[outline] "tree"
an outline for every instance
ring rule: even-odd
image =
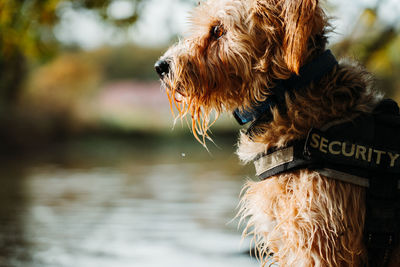
[[[109,6],[116,1],[110,0],[0,0],[0,110],[1,114],[14,105],[27,72],[27,66],[28,60],[33,59],[43,60],[48,58],[55,54],[59,45],[53,33],[53,28],[59,21],[64,9],[71,8],[77,10],[90,10],[97,13],[106,23],[120,27],[124,27],[129,26],[136,22],[143,4],[143,0],[129,0],[134,7],[131,15],[121,19],[112,17],[108,11]]]
[[[344,56],[357,58],[364,66],[376,76],[377,87],[391,97],[395,97],[397,101],[400,100],[400,59],[399,55],[400,39],[400,24],[395,22],[389,23],[384,21],[378,16],[379,10],[382,6],[383,0],[378,0],[374,8],[368,8],[364,9],[360,17],[351,34],[333,46],[336,54],[340,57]]]

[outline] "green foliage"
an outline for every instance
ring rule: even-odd
[[[1,71],[0,76],[0,111],[14,105],[19,93],[23,81],[26,75],[26,62],[32,59],[41,60],[50,58],[56,53],[59,47],[57,41],[54,36],[53,29],[60,19],[65,10],[69,8],[81,10],[84,9],[89,9],[98,14],[107,23],[118,26],[127,26],[136,22],[142,5],[143,0],[130,0],[134,5],[133,13],[129,16],[122,19],[114,18],[109,15],[108,8],[115,0],[0,0],[0,67]]]
[[[25,110],[26,113],[50,120],[58,120],[63,117],[64,119],[79,120],[79,112],[84,105],[86,109],[91,109],[87,105],[92,97],[98,93],[103,86],[113,80],[156,80],[157,76],[154,71],[153,65],[156,60],[163,50],[147,48],[131,45],[127,45],[122,47],[104,47],[91,52],[85,52],[63,53],[47,63],[34,69],[29,75],[23,91],[19,98],[18,104],[21,110]]]
[[[76,53],[66,53],[56,58],[52,61],[34,70],[29,77],[23,97],[22,101],[25,101],[24,105],[30,105],[36,110],[41,110],[47,113],[56,113],[61,110],[64,113],[70,112],[74,106],[85,99],[90,96],[91,92],[96,91],[99,86],[101,80],[101,76],[99,68],[93,61],[87,60],[87,55]]]
[[[369,8],[365,9],[361,16],[352,33],[341,41],[333,46],[335,53],[340,57],[344,56],[354,58],[360,61],[370,71],[376,76],[377,87],[381,90],[385,92],[388,97],[394,97],[400,101],[400,33],[399,25],[395,25],[387,24],[381,21],[377,14],[378,7],[373,9]]]
[[[109,15],[108,8],[114,1],[112,0],[18,0],[2,0],[0,3],[0,54],[4,59],[12,55],[17,50],[21,52],[24,56],[35,57],[42,56],[54,51],[57,43],[53,34],[53,28],[60,19],[65,10],[69,8],[78,10],[89,9],[98,14],[103,18],[106,23],[119,26],[127,26],[131,25],[137,21],[141,7],[142,0],[130,0],[134,5],[133,13],[129,16],[122,19],[114,18]]]
[[[37,139],[51,138],[61,134],[67,136],[83,131],[94,129],[121,131],[134,124],[136,128],[149,120],[134,120],[129,112],[129,119],[121,108],[118,114],[118,107],[112,110],[117,114],[118,120],[113,119],[106,121],[98,114],[103,111],[99,107],[100,103],[99,97],[106,89],[108,84],[112,84],[114,80],[128,80],[134,81],[153,80],[158,79],[152,66],[164,49],[146,48],[133,45],[127,45],[120,47],[105,47],[92,51],[65,52],[43,64],[32,69],[18,99],[18,116],[9,127],[14,129],[33,121],[29,133]],[[156,116],[151,122],[158,121],[149,128],[156,128],[162,120]],[[156,85],[155,95],[161,94]],[[114,123],[118,121],[123,123]]]
[[[104,80],[119,80],[123,79],[140,80],[154,80],[159,79],[154,70],[154,62],[162,55],[166,48],[149,48],[132,45],[127,45],[120,47],[104,47],[88,54],[102,69]]]

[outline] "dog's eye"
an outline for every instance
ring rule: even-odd
[[[211,30],[211,34],[214,38],[218,39],[222,37],[225,33],[224,28],[220,25],[216,25],[218,26],[213,26]]]

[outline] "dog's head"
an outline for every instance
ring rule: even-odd
[[[325,34],[327,19],[317,0],[209,0],[200,3],[193,13],[191,18],[192,28],[191,35],[168,50],[155,65],[157,71],[165,87],[171,102],[178,108],[180,115],[191,114],[193,122],[193,132],[205,135],[208,128],[209,116],[210,112],[215,109],[218,113],[224,110],[230,111],[239,108],[246,108],[256,101],[261,101],[268,97],[268,88],[274,85],[274,81],[287,78],[294,73],[298,73],[300,67],[316,52],[324,49],[326,41]]]

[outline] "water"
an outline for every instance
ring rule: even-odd
[[[61,266],[96,267],[107,266],[120,267],[129,266],[146,267],[154,266],[173,267],[188,266],[211,267],[258,266],[257,262],[245,253],[248,248],[248,242],[241,243],[240,233],[237,229],[237,220],[229,223],[234,216],[240,190],[246,177],[252,174],[252,169],[241,166],[233,153],[233,140],[217,141],[221,150],[211,146],[212,155],[208,154],[201,146],[191,139],[172,138],[167,140],[141,139],[119,141],[88,139],[59,146],[47,151],[42,151],[23,158],[3,160],[0,169],[1,178],[0,183],[0,266],[20,266],[39,267]]]

